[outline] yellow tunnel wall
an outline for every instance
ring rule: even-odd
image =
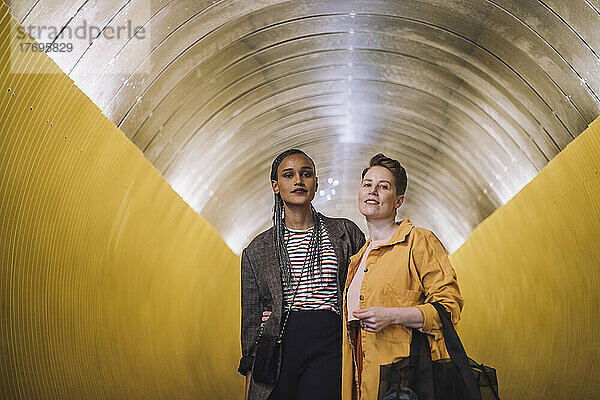
[[[477,226],[463,246],[450,257],[457,272],[460,286],[466,300],[459,329],[468,353],[478,361],[490,364],[498,369],[501,399],[600,399],[600,294],[600,119],[597,119],[542,170],[537,177],[510,201]]]
[[[208,223],[190,209],[135,147],[44,53],[20,52],[14,33],[18,24],[1,5],[0,69],[0,294],[2,303],[0,349],[1,370],[0,393],[6,399],[240,399],[243,380],[235,371],[239,357],[239,261]],[[476,228],[468,240],[452,257],[466,302],[460,331],[470,356],[498,368],[502,399],[553,399],[598,398],[598,310],[600,214],[596,199],[600,196],[600,126],[598,120],[562,152],[525,189]],[[22,75],[11,71],[36,71]]]
[[[232,399],[241,392],[244,384],[235,370],[239,359],[239,258],[229,249],[217,233],[177,195],[136,146],[105,116],[44,53],[19,52],[15,22],[4,3],[0,9],[1,26],[0,125],[0,285],[2,310],[0,324],[0,399]]]

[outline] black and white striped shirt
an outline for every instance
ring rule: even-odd
[[[314,267],[314,277],[310,277],[309,265],[306,265],[291,309],[295,311],[300,310],[332,310],[338,313],[337,306],[337,281],[338,265],[336,256],[325,227],[322,223],[322,266],[320,274],[318,266]],[[311,236],[314,227],[304,230],[295,230],[285,227],[284,238],[287,244],[287,249],[291,263],[292,282],[289,286],[284,282],[283,289],[284,307],[286,311],[292,299],[307,255]]]

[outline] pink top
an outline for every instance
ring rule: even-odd
[[[360,299],[359,301],[360,291],[365,274],[365,266],[368,255],[373,248],[386,243],[390,240],[393,235],[388,238],[383,240],[372,240],[362,256],[360,264],[348,288],[347,295],[347,303],[348,321],[357,320],[359,318],[354,317],[352,313],[360,309]]]

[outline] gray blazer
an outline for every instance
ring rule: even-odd
[[[272,313],[264,327],[264,335],[277,336],[281,327],[283,308],[283,289],[281,275],[274,243],[274,228],[272,227],[254,238],[252,242],[243,250],[241,260],[241,306],[242,310],[241,325],[241,339],[242,355],[238,370],[241,374],[246,375],[252,368],[255,351],[255,343],[258,337],[263,311],[271,308]],[[350,256],[358,252],[365,242],[365,236],[355,223],[345,218],[329,218],[320,214],[335,252],[338,264],[338,293],[337,297],[338,309],[342,310],[342,293],[345,283]],[[248,400],[266,400],[274,386],[255,382],[252,380],[250,386]],[[281,361],[281,356],[277,363],[279,372]]]

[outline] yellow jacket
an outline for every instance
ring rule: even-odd
[[[454,325],[458,322],[464,301],[460,293],[456,278],[456,274],[448,259],[446,250],[434,234],[426,229],[413,226],[408,219],[403,219],[389,242],[372,249],[367,258],[365,267],[366,271],[360,291],[360,309],[374,306],[397,307],[417,307],[424,313],[424,326],[419,330],[427,334],[431,348],[432,359],[449,358],[444,342],[438,313],[430,303],[438,301],[450,312]],[[410,355],[411,329],[400,325],[391,325],[376,333],[361,331],[363,354],[363,366],[360,393],[363,400],[377,399],[378,395],[380,365],[387,365]],[[356,367],[347,324],[343,322],[342,368],[342,400],[357,399],[357,384]],[[347,308],[347,290],[359,266],[362,257],[370,242],[370,238],[357,254],[351,257],[344,292],[344,321],[348,321]]]

